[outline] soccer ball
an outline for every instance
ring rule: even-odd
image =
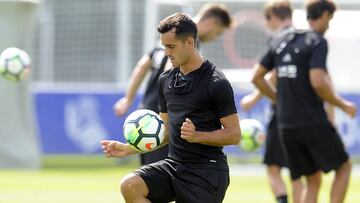
[[[31,61],[29,55],[24,51],[18,48],[13,47],[5,49],[1,54],[0,57],[0,74],[5,78],[9,80],[19,81],[27,77],[29,73]]]
[[[264,126],[257,120],[253,119],[244,119],[240,121],[241,135],[240,148],[245,151],[248,152],[252,152],[256,150],[261,146],[263,145],[266,139],[266,135],[264,130]]]
[[[125,139],[128,144],[135,149],[139,151],[144,152],[152,151],[158,147],[162,142],[164,138],[164,134],[165,128],[164,123],[158,114],[150,110],[146,109],[141,109],[133,112],[127,117],[123,125],[123,130]]]

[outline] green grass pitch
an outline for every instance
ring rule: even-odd
[[[86,163],[90,160],[77,160],[72,162],[65,159],[61,160],[53,160],[47,161],[47,165],[44,169],[31,171],[27,170],[0,170],[0,203],[92,203],[105,202],[109,203],[113,202],[120,203],[124,202],[119,191],[119,183],[122,176],[137,168],[136,164],[120,163],[114,164],[114,161],[107,160],[104,158],[98,158],[93,160],[91,165],[82,165],[82,162]],[[275,202],[270,191],[265,174],[264,170],[257,170],[256,174],[241,171],[242,166],[231,167],[231,183],[228,189],[224,203],[236,203],[240,202],[249,203]],[[351,182],[346,201],[347,203],[360,202],[360,178],[359,173],[354,173],[352,177]],[[325,175],[319,199],[319,202],[329,202],[328,197],[331,181],[333,174]],[[59,166],[55,163],[65,162],[68,164]],[[287,186],[289,184],[287,179]]]

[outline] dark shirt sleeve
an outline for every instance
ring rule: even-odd
[[[274,64],[274,59],[273,52],[271,48],[268,48],[266,52],[263,55],[260,60],[260,64],[266,68],[266,69],[270,70],[274,68],[275,62]]]
[[[215,81],[209,86],[209,93],[216,108],[218,113],[218,117],[221,118],[232,114],[237,112],[234,100],[234,93],[232,88],[228,80],[224,79],[219,79]]]
[[[321,39],[319,43],[315,45],[311,53],[310,57],[310,61],[309,65],[310,69],[316,68],[320,68],[325,70],[325,72],[327,68],[326,67],[327,53],[328,49],[327,46],[327,42],[325,39]]]
[[[152,59],[155,51],[156,51],[156,48],[152,49],[148,54],[148,56]]]
[[[158,108],[159,112],[163,113],[167,113],[167,108],[166,103],[163,92],[164,86],[163,88],[165,81],[165,74],[163,74],[165,73],[161,74],[158,80],[158,84],[157,85],[158,89],[159,101]]]

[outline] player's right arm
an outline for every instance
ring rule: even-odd
[[[120,116],[126,113],[131,105],[134,99],[136,92],[138,89],[146,74],[150,69],[151,68],[152,60],[150,56],[148,55],[144,55],[138,62],[136,66],[131,75],[129,85],[126,92],[125,96],[120,99],[116,102],[114,106],[114,110],[116,115]]]
[[[135,154],[139,154],[140,152],[132,148],[127,144],[125,144],[121,142],[113,140],[103,140],[100,142],[102,147],[103,151],[108,158],[114,157],[121,158],[130,155]]]
[[[257,89],[256,88],[253,92],[243,97],[240,101],[240,105],[245,111],[249,111],[262,97],[263,96],[259,90]],[[276,74],[274,70],[269,73],[265,75],[265,79],[272,88],[275,89],[276,79]]]
[[[270,70],[266,68],[262,65],[258,63],[254,66],[254,74],[252,80],[253,84],[259,89],[261,93],[268,97],[274,102],[275,102],[276,98],[276,92],[269,84],[264,77]]]

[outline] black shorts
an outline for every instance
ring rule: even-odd
[[[161,148],[157,150],[150,152],[142,154],[140,154],[140,159],[141,165],[145,165],[157,162],[158,161],[163,160],[168,157],[168,145],[166,145]]]
[[[203,167],[199,168],[198,164],[194,167],[190,165],[177,162],[171,159],[166,159],[161,161],[148,165],[142,167],[134,172],[135,174],[140,176],[145,182],[149,190],[148,198],[151,202],[158,203],[162,203],[174,201],[178,203],[220,203],[222,202],[229,183],[229,171],[222,169],[209,167],[208,163]]]
[[[279,132],[278,130],[276,118],[272,118],[268,125],[267,129],[267,133],[265,147],[264,159],[263,163],[267,165],[275,165],[281,167],[287,167],[286,158],[285,152],[282,140],[280,138]]]
[[[315,126],[293,129],[285,129],[281,131],[282,134],[286,152],[288,157],[288,161],[291,177],[294,180],[299,178],[304,175],[310,175],[320,170],[326,172],[337,169],[349,159],[349,157],[339,135],[334,127],[330,125]]]

